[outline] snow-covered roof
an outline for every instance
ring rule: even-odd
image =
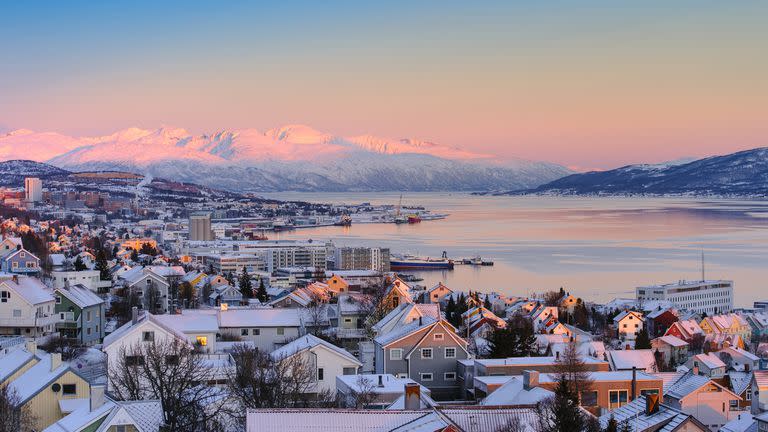
[[[667,345],[674,347],[683,347],[688,345],[688,343],[681,339],[673,335],[668,335],[666,336],[662,336],[655,339],[662,342]]]
[[[399,378],[391,374],[361,374],[357,375],[345,375],[337,376],[336,380],[342,383],[350,390],[356,392],[360,392],[364,390],[369,390],[377,394],[404,393],[406,384],[413,384],[417,382],[409,378]],[[431,392],[421,385],[421,393],[425,392],[429,393]],[[374,388],[370,389],[371,385]]]
[[[420,405],[419,409],[429,409],[438,406],[438,403],[427,394],[420,392]],[[399,397],[390,405],[385,409],[390,410],[405,410],[405,393]]]
[[[257,327],[301,327],[299,311],[294,308],[257,308],[255,309],[231,309],[219,312],[219,327],[224,328]]]
[[[15,279],[9,279],[0,281],[0,286],[5,285],[11,289],[28,303],[32,305],[56,301],[46,286],[38,279],[26,276],[19,276]]]
[[[74,303],[80,308],[84,308],[97,305],[104,303],[104,300],[87,288],[80,284],[76,284],[68,287],[69,288],[61,288],[56,290],[56,292],[65,297]]]
[[[63,362],[56,368],[52,372],[51,367],[51,353],[41,357],[39,362],[27,370],[8,385],[16,391],[19,399],[19,403],[24,403],[70,369],[67,363]]]
[[[647,372],[657,372],[657,366],[653,350],[649,349],[641,349],[639,350],[610,350],[606,351],[611,362],[612,370],[631,370],[634,366],[639,370],[643,370]]]
[[[734,371],[729,371],[728,373],[730,385],[732,390],[737,394],[741,395],[749,386],[751,382],[753,374],[752,372]]]
[[[704,365],[709,369],[720,368],[726,368],[726,364],[714,353],[707,353],[705,354],[698,354],[693,357],[694,362],[698,362]]]
[[[375,338],[375,342],[383,346],[385,346],[402,338],[410,334],[424,329],[434,325],[439,322],[431,318],[427,317],[422,319],[421,322],[419,320],[413,321],[389,332]]]
[[[219,330],[218,320],[215,314],[207,313],[196,313],[193,311],[183,311],[182,314],[172,314],[154,315],[154,319],[165,325],[185,334],[194,333],[217,333]]]
[[[485,406],[520,405],[532,405],[554,396],[552,391],[539,387],[535,387],[525,390],[522,376],[514,376],[501,386],[481,401],[480,405]]]
[[[639,431],[654,430],[664,432],[671,432],[677,430],[678,427],[688,420],[696,421],[693,417],[667,405],[660,404],[658,412],[649,415],[645,413],[646,407],[646,403],[645,396],[641,396],[620,407],[615,409],[599,418],[602,427],[606,427],[611,417],[612,417],[620,424],[626,421],[631,425],[633,429]],[[699,423],[699,427],[705,427]]]
[[[90,403],[83,404],[66,416],[60,420],[46,428],[43,432],[70,432],[79,431],[88,426],[92,425],[95,421],[107,416],[116,406],[116,403],[106,398],[105,403],[91,412]]]
[[[747,411],[743,411],[738,414],[737,417],[727,423],[721,427],[718,431],[721,432],[757,432],[758,428],[757,424],[752,414]]]
[[[679,400],[695,392],[706,385],[711,384],[719,386],[719,385],[706,376],[690,373],[688,373],[682,377],[670,387],[665,390],[665,396],[674,398]]]
[[[275,350],[271,354],[271,356],[276,359],[283,359],[294,355],[305,350],[310,350],[316,347],[321,346],[335,353],[349,361],[361,366],[363,365],[349,352],[329,342],[310,334],[307,334]]]
[[[0,383],[3,382],[29,362],[35,358],[34,354],[23,348],[14,349],[1,357],[0,358]]]
[[[424,411],[380,410],[328,409],[261,409],[261,410],[247,410],[246,430],[253,431],[261,430],[270,431],[321,432],[351,431],[364,432],[386,432],[396,430],[400,425],[409,424],[429,414]],[[439,430],[439,427],[431,430]]]

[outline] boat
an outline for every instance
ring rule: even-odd
[[[347,215],[342,215],[340,219],[336,222],[335,221],[334,226],[351,226],[352,222],[351,216]]]
[[[418,270],[452,270],[454,267],[454,261],[450,259],[445,258],[416,257],[407,255],[401,258],[399,257],[394,257],[390,259],[390,268],[393,270],[413,269]]]
[[[413,224],[421,222],[421,219],[419,215],[417,214],[409,214],[407,217],[407,221],[409,224]]]

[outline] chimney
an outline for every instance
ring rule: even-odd
[[[135,325],[138,321],[138,307],[134,306],[131,311],[132,313],[132,324],[134,324]]]
[[[692,374],[695,375],[699,375],[699,369],[698,365],[694,365],[692,370]]]
[[[384,387],[383,380],[383,375],[379,375],[378,378],[378,387]]]
[[[523,388],[526,390],[531,390],[539,385],[539,371],[525,370],[523,372]]]
[[[659,404],[659,394],[647,394],[645,397],[646,404],[645,413],[646,415],[650,415],[654,414],[658,412],[660,407]]]
[[[636,398],[637,382],[637,375],[636,377],[637,370],[636,366],[633,366],[632,369],[631,393],[630,397],[630,401],[634,400]]]
[[[12,277],[12,281],[16,284],[18,285],[19,281],[18,275],[14,274]]]
[[[419,326],[423,325],[423,323],[422,316],[419,316]]]
[[[26,350],[30,353],[35,354],[37,350],[37,346],[36,341],[32,340],[28,340],[27,342],[26,340],[25,346]]]
[[[420,409],[420,385],[416,383],[406,383],[405,386],[405,397],[404,410],[410,410],[414,411]]]
[[[560,352],[558,351],[556,351],[555,354],[556,354],[555,356],[556,360],[559,360],[560,356]]]
[[[51,353],[50,356],[51,368],[51,372],[55,371],[56,369],[60,367],[62,362],[61,359],[61,354],[59,353]]]
[[[92,384],[90,388],[90,411],[92,412],[97,409],[101,407],[105,402],[105,384]]]

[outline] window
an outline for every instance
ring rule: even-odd
[[[92,331],[93,330],[89,327],[88,326],[86,333],[88,334],[86,335],[91,335]]]
[[[729,403],[730,410],[733,411],[738,409],[738,401],[736,400],[730,400]]]
[[[248,336],[249,332],[248,329],[241,329],[241,336]]]
[[[127,426],[125,425],[116,425],[115,428],[115,432],[127,432]]]
[[[433,337],[435,341],[436,340],[443,340],[444,338],[444,334],[442,333],[435,333]]]
[[[19,309],[14,309],[13,312],[13,317],[16,318],[21,317],[22,315],[22,311]]]
[[[432,381],[433,379],[433,374],[431,373],[420,373],[421,382],[422,381]]]
[[[642,396],[653,395],[658,395],[659,393],[659,389],[644,389],[646,390],[641,390],[640,393]]]
[[[86,314],[86,321],[91,321],[91,311],[87,311]]]
[[[628,395],[628,390],[609,390],[609,409],[614,409],[622,406],[627,403]]]
[[[11,295],[10,296],[10,292],[6,291],[1,291],[0,294],[0,302],[5,303],[10,299]]]
[[[350,318],[345,318],[344,321],[346,323],[351,323],[352,321],[352,319]]]
[[[343,375],[355,375],[356,373],[356,368],[352,367],[344,367],[343,370]]]
[[[197,343],[201,345],[202,346],[207,346],[207,337],[205,336],[197,336],[196,339]]]
[[[154,337],[154,332],[152,331],[146,331],[142,333],[142,340],[146,342],[151,342],[155,340]]]
[[[144,360],[143,356],[137,355],[135,356],[126,356],[125,361],[125,365],[128,366],[139,366],[144,364]]]
[[[252,335],[256,336],[260,335],[260,329],[252,329]]]
[[[433,357],[433,352],[432,348],[422,348],[421,351],[421,358],[424,359],[432,359]]]
[[[402,349],[391,349],[390,352],[390,360],[400,360],[402,359],[403,351]]]
[[[63,395],[75,395],[77,392],[76,384],[64,384],[63,386],[62,384]]]
[[[444,375],[444,380],[447,381],[455,381],[456,379],[456,373],[454,372],[445,372]]]
[[[752,393],[749,389],[746,393],[746,399],[747,401],[751,401],[752,399]]]
[[[452,358],[456,358],[456,348],[454,347],[446,347],[445,350],[445,358],[449,359]]]
[[[278,328],[277,329],[277,335],[284,335],[285,331],[285,329],[281,327],[280,327]]]
[[[598,391],[582,391],[581,394],[581,405],[588,407],[593,407],[598,405]]]
[[[57,304],[61,304],[62,300],[60,296],[56,296],[55,299],[55,303]]]
[[[323,381],[324,379],[324,369],[322,368],[318,368],[317,373],[317,380],[319,381]]]

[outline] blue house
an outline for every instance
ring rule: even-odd
[[[17,246],[16,250],[2,257],[2,270],[6,272],[11,273],[30,275],[37,275],[40,271],[40,259],[30,252],[26,250],[21,246]]]

